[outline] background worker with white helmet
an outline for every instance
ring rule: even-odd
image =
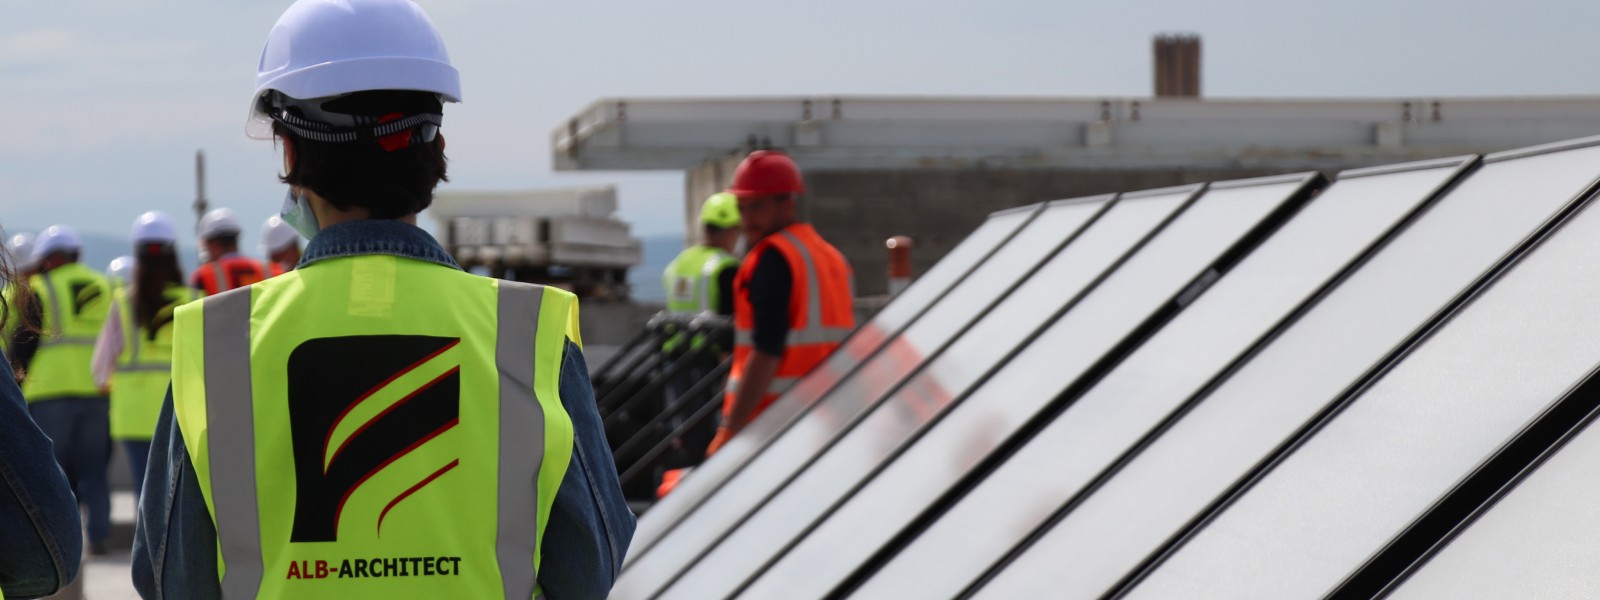
[[[301,257],[300,236],[294,229],[279,216],[273,214],[263,225],[261,246],[269,276],[277,276],[294,269]]]
[[[172,385],[157,425],[133,551],[133,583],[146,598],[601,598],[607,595],[634,529],[633,519],[620,491],[579,344],[576,296],[558,289],[466,274],[415,219],[446,175],[442,103],[460,101],[459,78],[429,17],[410,0],[301,0],[289,8],[270,31],[260,58],[248,134],[278,141],[288,193],[280,216],[309,240],[296,270],[178,308],[174,326]]]
[[[139,494],[157,418],[170,379],[173,313],[177,306],[195,300],[195,293],[185,286],[177,255],[177,231],[170,217],[158,211],[150,211],[135,219],[130,236],[135,257],[126,257],[131,268],[125,284],[114,289],[113,301],[97,340],[93,361],[94,382],[104,390],[110,390],[110,438],[122,443],[129,459],[136,499]]]
[[[107,266],[106,270],[106,274],[111,282],[113,289],[117,289],[127,285],[131,282],[133,276],[135,261],[135,257],[128,255],[123,255],[113,259]]]
[[[9,255],[6,261],[12,273],[0,290],[0,315],[5,317],[4,322],[0,324],[0,347],[9,357],[12,353],[11,341],[20,321],[20,312],[24,295],[29,294],[26,283],[30,277],[37,273],[37,264],[33,257],[34,235],[27,233],[17,233],[9,238],[6,242],[5,250]]]
[[[88,538],[91,554],[106,554],[105,541],[110,529],[110,500],[107,471],[111,451],[109,433],[109,401],[94,381],[91,366],[96,336],[102,327],[112,297],[107,277],[77,261],[83,244],[75,229],[59,224],[46,229],[36,238],[33,252],[39,271],[28,283],[34,295],[20,313],[25,325],[13,335],[14,360],[22,369],[22,391],[36,423],[54,441],[54,454],[88,515]]]
[[[200,221],[198,233],[207,261],[196,269],[191,276],[189,285],[205,294],[210,295],[259,282],[267,277],[266,269],[260,262],[238,253],[239,240],[242,230],[239,220],[232,209],[218,208],[204,215]]]

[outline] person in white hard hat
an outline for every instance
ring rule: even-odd
[[[236,215],[231,209],[221,208],[208,212],[200,221],[198,234],[208,261],[195,270],[190,278],[190,286],[208,296],[259,282],[267,277],[266,269],[260,262],[238,253],[239,241],[242,228]]]
[[[25,325],[13,336],[14,361],[20,368],[23,395],[37,424],[54,442],[54,454],[80,502],[87,508],[89,550],[94,556],[107,554],[105,542],[110,530],[110,498],[106,471],[111,450],[109,434],[109,400],[95,383],[91,369],[95,338],[102,326],[112,297],[107,277],[78,261],[83,242],[75,230],[65,225],[49,226],[37,238],[32,252],[40,271],[28,282],[34,296],[21,313]]]
[[[34,236],[29,233],[17,233],[6,241],[5,249],[10,256],[6,263],[11,267],[11,272],[0,291],[0,322],[0,347],[9,357],[12,353],[11,341],[21,321],[20,312],[22,307],[31,294],[26,283],[33,275],[37,274],[37,264],[33,257]]]
[[[116,258],[109,262],[106,269],[106,275],[110,279],[113,289],[118,289],[129,284],[133,274],[135,262],[135,257],[127,255],[123,255]]]
[[[266,220],[262,232],[262,251],[267,259],[267,268],[269,276],[277,276],[294,269],[302,256],[299,233],[279,216],[273,215]]]
[[[273,25],[261,54],[247,132],[283,150],[281,181],[289,187],[280,217],[309,241],[295,271],[178,308],[175,321],[171,393],[157,425],[133,551],[134,586],[146,598],[606,598],[633,533],[634,520],[623,498],[580,347],[576,296],[558,289],[467,274],[416,220],[446,176],[443,104],[460,100],[459,77],[429,16],[410,0],[299,0]]]
[[[132,225],[131,240],[136,257],[124,257],[131,271],[125,285],[113,290],[113,303],[97,340],[93,362],[93,372],[97,386],[110,392],[110,434],[113,440],[121,442],[129,459],[136,500],[139,495],[158,415],[170,380],[173,314],[177,307],[195,299],[196,294],[184,285],[176,250],[177,232],[172,220],[163,212],[151,211],[139,216]]]

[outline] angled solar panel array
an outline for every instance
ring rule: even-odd
[[[1600,489],[1584,477],[1600,462],[1600,434],[1586,426],[1600,410],[1600,323],[1588,308],[1600,290],[1600,209],[1586,210],[1600,180],[1600,138],[1512,152],[1342,172],[1330,187],[1317,175],[1296,175],[1051,203],[997,214],[732,443],[645,516],[614,598],[1053,597],[1423,597],[1583,595],[1600,580],[1571,557],[1600,557],[1588,535],[1600,522]]]

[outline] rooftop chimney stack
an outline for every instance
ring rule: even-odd
[[[1155,96],[1163,98],[1198,98],[1201,94],[1200,74],[1201,56],[1201,46],[1200,37],[1195,34],[1163,34],[1156,37],[1154,41],[1155,79]]]

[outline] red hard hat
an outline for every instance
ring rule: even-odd
[[[795,194],[804,193],[805,189],[798,166],[791,158],[781,152],[766,150],[752,152],[737,168],[731,184],[727,191],[741,197],[761,196],[779,194]]]

